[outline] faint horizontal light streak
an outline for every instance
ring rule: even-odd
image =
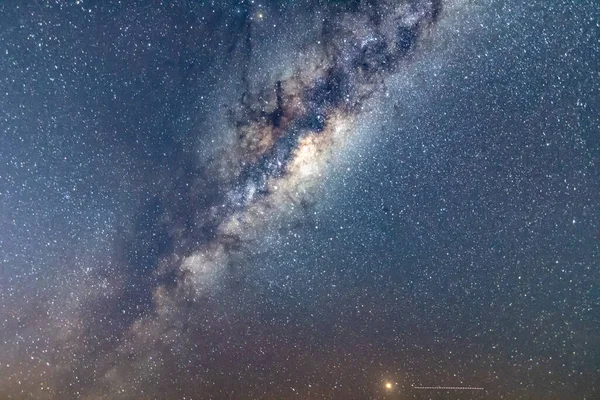
[[[471,387],[451,386],[439,386],[421,387],[413,386],[414,389],[421,390],[484,390],[484,388],[482,387]]]

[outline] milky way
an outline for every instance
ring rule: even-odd
[[[165,278],[179,291],[188,286],[200,295],[218,283],[227,269],[231,253],[257,235],[256,231],[267,226],[274,215],[283,215],[295,208],[301,208],[312,202],[313,188],[318,185],[334,152],[340,151],[353,134],[355,118],[360,115],[366,101],[383,88],[383,80],[408,62],[418,46],[420,36],[427,35],[442,13],[442,3],[435,1],[401,3],[385,2],[359,4],[351,11],[335,8],[322,22],[320,40],[306,49],[300,66],[294,67],[291,74],[279,77],[256,93],[249,91],[240,94],[240,104],[227,104],[227,125],[222,127],[228,145],[201,174],[216,177],[216,189],[211,199],[199,202],[193,188],[182,205],[181,198],[173,203],[168,194],[152,203],[151,207],[158,207],[163,242],[170,244],[154,249],[156,256],[142,261],[152,264],[146,267],[160,276],[158,280],[150,277],[151,285],[160,285]],[[180,213],[194,216],[183,228],[178,217],[170,222],[168,216]],[[140,243],[134,242],[129,245],[135,253],[145,251],[134,247]],[[193,175],[192,180],[185,182],[186,187],[195,186]],[[155,239],[156,232],[148,232]]]
[[[244,93],[241,104],[233,107],[232,113],[234,141],[224,157],[223,164],[225,185],[233,187],[227,193],[224,204],[217,206],[219,215],[214,237],[181,264],[181,268],[191,273],[190,279],[196,288],[206,288],[226,265],[230,249],[258,229],[257,224],[268,224],[268,214],[281,212],[281,208],[298,207],[310,198],[311,187],[317,184],[334,149],[340,147],[353,130],[353,121],[371,95],[381,89],[381,80],[396,71],[411,55],[420,38],[439,18],[442,5],[439,1],[403,2],[377,2],[361,4],[352,12],[338,12],[323,21],[322,35],[318,45],[310,49],[303,66],[258,93]]]
[[[156,217],[165,236],[150,248],[157,256],[141,260],[151,264],[145,269],[152,271],[138,282],[127,282],[129,286],[139,285],[140,289],[125,289],[124,296],[148,299],[125,332],[129,344],[117,352],[129,353],[134,349],[136,359],[146,357],[144,350],[149,340],[164,342],[165,332],[187,335],[181,324],[203,308],[188,305],[216,292],[225,285],[234,265],[244,264],[239,257],[257,245],[258,239],[280,218],[291,220],[301,218],[295,211],[304,209],[314,201],[314,191],[319,185],[334,154],[341,152],[355,132],[355,119],[361,115],[366,102],[382,90],[384,81],[408,63],[418,49],[421,37],[427,35],[442,15],[442,3],[438,1],[382,2],[356,3],[351,10],[335,6],[322,20],[319,41],[306,46],[299,65],[293,66],[289,75],[277,76],[256,92],[246,85],[238,104],[226,104],[227,124],[221,128],[227,144],[199,176],[211,176],[216,187],[210,200],[198,201],[193,188],[182,203],[166,195],[151,206],[160,208]],[[127,374],[127,363],[106,375],[111,378]],[[135,252],[148,251],[136,241],[128,245]],[[192,218],[182,227],[181,219],[173,216],[182,213]],[[196,178],[192,177],[185,186],[194,188]],[[154,242],[157,227],[147,232]]]

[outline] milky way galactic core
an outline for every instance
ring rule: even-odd
[[[354,130],[354,120],[370,97],[382,89],[384,79],[399,69],[403,62],[408,62],[419,40],[438,19],[442,10],[441,1],[431,1],[400,3],[391,1],[360,4],[354,11],[340,11],[323,21],[322,31],[323,40],[308,49],[301,67],[266,87],[258,93],[242,93],[240,105],[231,110],[231,139],[215,173],[219,178],[221,186],[230,188],[213,208],[210,222],[214,227],[213,232],[201,249],[197,250],[181,264],[182,270],[190,272],[189,278],[197,289],[204,287],[212,280],[211,276],[226,266],[229,250],[250,235],[256,235],[257,225],[268,224],[269,215],[282,213],[285,208],[296,207],[311,200],[311,190],[319,181],[336,148],[342,147]]]

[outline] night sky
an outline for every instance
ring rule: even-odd
[[[0,0],[0,399],[600,399],[600,4],[595,0],[316,0],[30,1]]]

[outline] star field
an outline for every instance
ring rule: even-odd
[[[441,0],[303,1],[203,1],[133,2],[79,0],[0,3],[0,268],[0,399],[592,399],[600,396],[600,139],[600,61],[599,4],[561,0],[541,2]]]

